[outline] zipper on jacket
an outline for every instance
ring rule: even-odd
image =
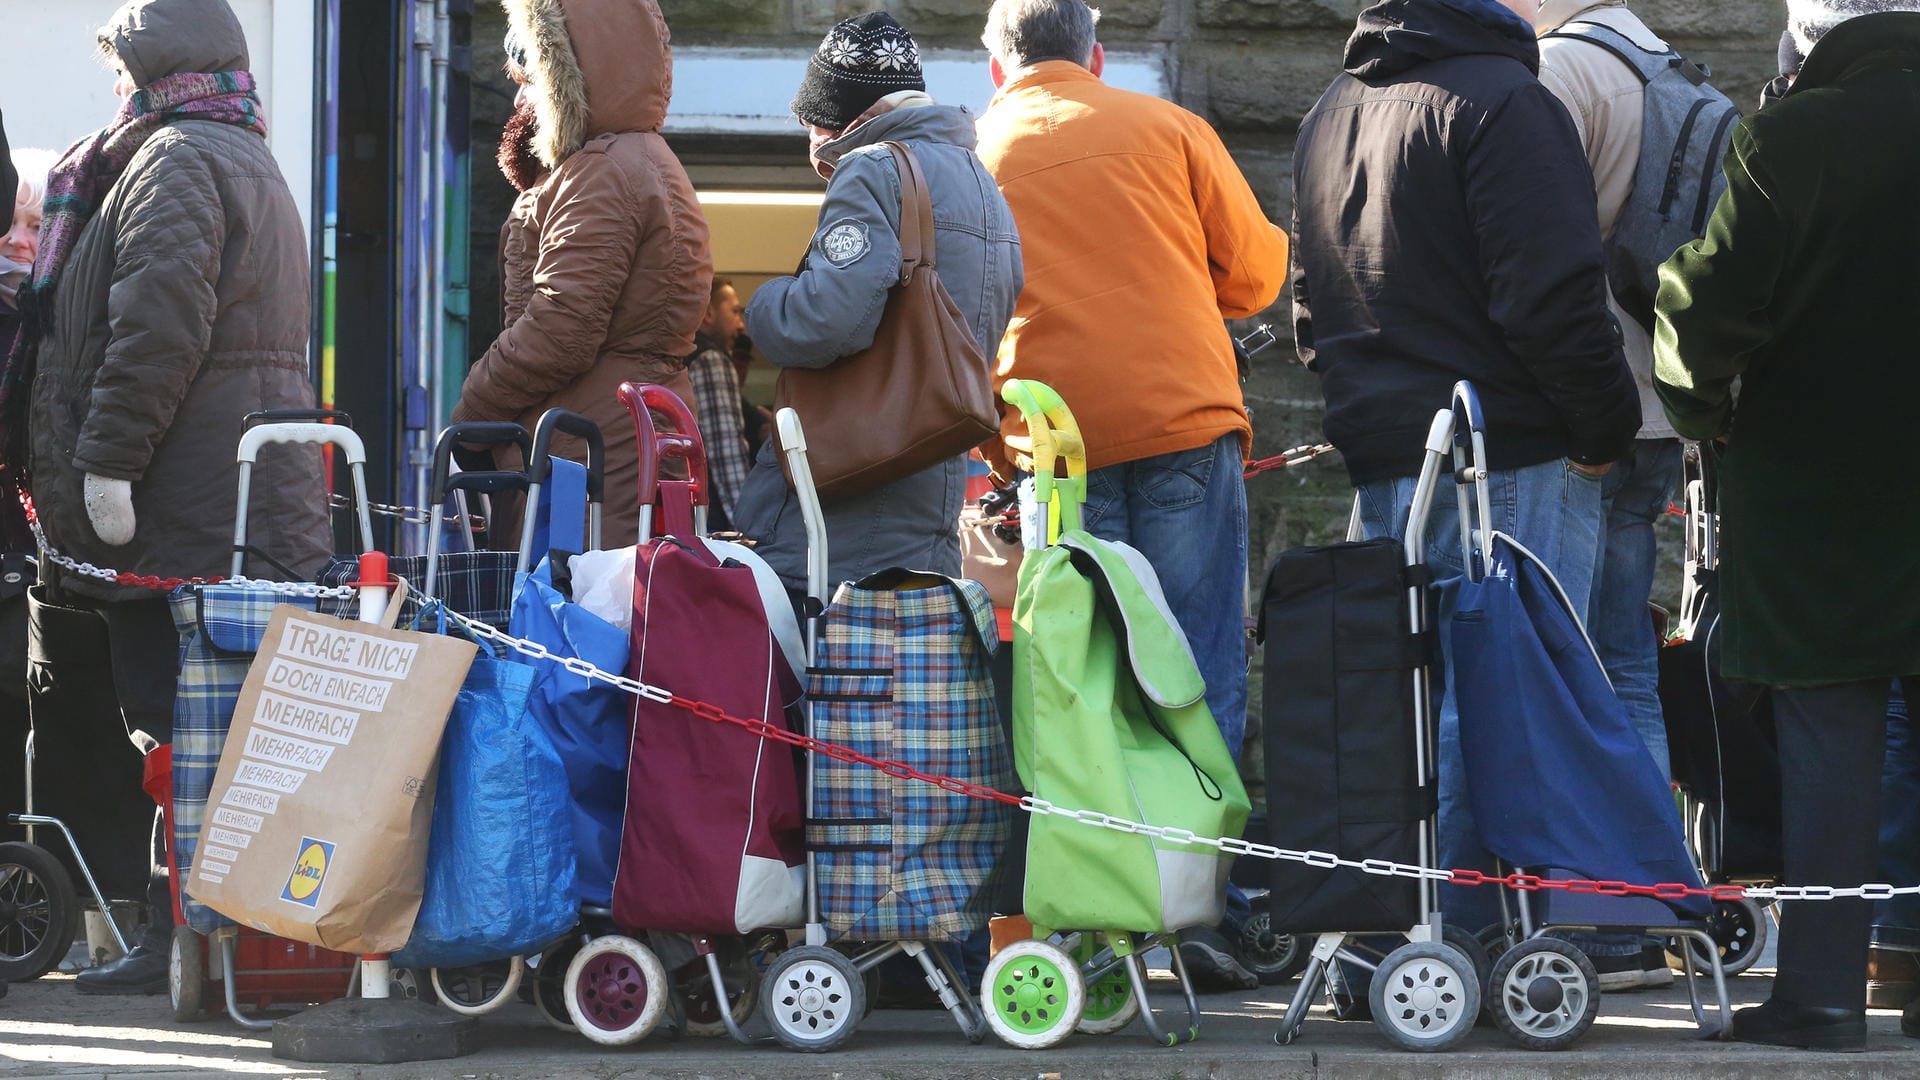
[[[1722,116],[1714,132],[1708,148],[1710,155],[1706,162],[1712,167],[1717,168],[1724,155],[1723,147],[1727,132],[1739,113],[1737,109],[1729,109]],[[1697,237],[1704,234],[1708,215],[1712,209],[1711,192],[1713,187],[1710,176],[1705,177],[1698,196],[1692,233]]]
[[[1665,189],[1659,209],[1663,217],[1669,215],[1678,194],[1678,187],[1685,156],[1698,116],[1708,103],[1708,99],[1702,98],[1694,102],[1680,130],[1677,142],[1670,162]]]

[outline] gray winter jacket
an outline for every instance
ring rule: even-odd
[[[834,167],[815,235],[799,274],[764,283],[754,294],[745,315],[749,335],[776,366],[824,367],[871,344],[899,269],[900,182],[894,158],[879,142],[900,140],[911,147],[927,179],[934,208],[938,275],[987,355],[993,355],[1011,318],[1023,281],[1019,242],[1011,211],[974,151],[974,117],[962,107],[932,105],[898,109],[856,126],[817,152],[821,161]],[[961,563],[957,524],[967,484],[964,456],[827,507],[831,580],[834,584],[895,566],[958,577]],[[734,522],[759,543],[758,551],[792,588],[805,584],[806,543],[800,515],[769,439],[740,497]]]
[[[81,233],[53,297],[31,393],[32,493],[50,543],[67,555],[120,570],[158,576],[224,575],[229,569],[237,481],[236,448],[247,412],[313,405],[306,354],[309,325],[308,243],[294,200],[263,138],[248,129],[192,119],[168,124],[145,141]],[[150,0],[124,7],[107,33],[138,87],[168,74],[246,69],[247,47],[239,22],[224,0]],[[312,446],[266,448],[253,477],[249,535],[263,552],[302,576],[316,572],[330,550],[321,457]],[[86,473],[131,481],[137,532],[127,545],[110,547],[95,535],[81,498]],[[74,591],[110,601],[154,597],[149,591],[75,578]],[[254,576],[281,576],[257,559],[245,567]]]

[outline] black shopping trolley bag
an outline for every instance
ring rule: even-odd
[[[1418,786],[1412,675],[1427,661],[1426,651],[1412,633],[1408,607],[1410,573],[1400,541],[1378,540],[1290,550],[1273,563],[1263,592],[1259,632],[1264,649],[1264,719],[1269,843],[1288,849],[1337,853],[1346,858],[1418,862],[1418,825],[1433,812],[1434,789]],[[1329,871],[1279,860],[1273,864],[1271,906],[1273,930],[1290,933],[1402,931],[1419,921],[1418,881],[1375,876],[1348,869]]]

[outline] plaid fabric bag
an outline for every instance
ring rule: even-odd
[[[287,604],[351,619],[357,612],[356,600],[304,597],[249,585],[184,585],[170,596],[170,609],[181,640],[181,664],[173,717],[172,771],[174,804],[173,847],[177,883],[188,879],[199,844],[206,805],[224,748],[237,698],[277,605]],[[178,894],[188,925],[203,935],[231,922],[183,893]],[[352,580],[358,572],[344,575],[341,580]]]
[[[841,588],[823,616],[816,663],[807,680],[815,736],[877,758],[898,761],[925,772],[1009,791],[1016,782],[1009,749],[999,720],[989,662],[998,641],[991,598],[976,582],[890,570]],[[954,941],[987,925],[1000,860],[1011,836],[1014,808],[885,774],[873,768],[814,756],[817,817],[808,824],[808,846],[816,855],[821,917],[836,935],[860,941]]]
[[[449,609],[496,628],[505,629],[510,621],[515,591],[514,569],[517,558],[516,553],[482,550],[444,553],[439,556],[434,591]],[[389,558],[390,572],[407,580],[416,597],[425,593],[426,559],[424,554]],[[358,579],[357,562],[337,559],[320,576],[320,584],[341,585]]]

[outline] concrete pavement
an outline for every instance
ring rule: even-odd
[[[1900,1036],[1897,1013],[1872,1014],[1869,1052],[1840,1056],[1698,1041],[1682,990],[1607,997],[1596,1025],[1574,1049],[1552,1055],[1519,1051],[1484,1022],[1463,1047],[1443,1055],[1412,1055],[1393,1050],[1369,1023],[1337,1023],[1317,1009],[1298,1044],[1282,1049],[1270,1037],[1292,986],[1201,998],[1207,1019],[1199,1042],[1171,1050],[1148,1044],[1139,1026],[1112,1037],[1076,1036],[1061,1048],[1027,1054],[996,1042],[970,1047],[941,1012],[879,1012],[868,1018],[848,1049],[821,1057],[739,1047],[727,1041],[655,1038],[615,1051],[545,1026],[530,1006],[512,1004],[483,1021],[482,1051],[461,1060],[386,1067],[301,1065],[272,1059],[267,1041],[217,1019],[186,1026],[172,1023],[164,997],[90,998],[77,994],[69,977],[15,985],[0,1005],[0,1080],[139,1076],[144,1080],[204,1077],[452,1078],[458,1080],[660,1077],[670,1080],[727,1080],[764,1077],[869,1080],[975,1077],[1005,1080],[1392,1080],[1419,1078],[1478,1080],[1591,1077],[1624,1080],[1771,1078],[1910,1080],[1920,1076],[1920,1042]],[[1770,979],[1751,974],[1732,981],[1736,1003],[1751,1004],[1765,998]],[[1154,992],[1173,991],[1173,983],[1157,978]]]

